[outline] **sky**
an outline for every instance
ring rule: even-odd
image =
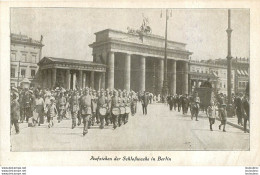
[[[95,41],[95,37],[94,33],[109,28],[127,32],[127,27],[139,29],[142,23],[143,16],[148,17],[153,34],[164,36],[165,30],[165,9],[119,9],[85,8],[11,8],[11,32],[14,33],[27,35],[39,41],[42,34],[44,47],[41,55],[45,56],[92,61],[92,50],[88,45]],[[227,54],[227,35],[226,30],[228,26],[228,9],[171,9],[172,15],[168,21],[168,39],[175,41],[182,42],[187,44],[186,49],[193,53],[191,57],[194,60],[198,60],[226,58]],[[247,9],[231,9],[231,27],[233,31],[231,36],[232,40],[231,44],[232,48],[231,53],[233,57],[249,57],[250,35],[250,11]],[[161,11],[163,14],[162,18],[160,17]]]

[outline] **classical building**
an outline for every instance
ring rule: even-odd
[[[44,46],[42,43],[42,37],[41,40],[34,40],[25,35],[17,34],[11,34],[11,44],[10,48],[11,66],[10,64],[11,69],[11,73],[10,77],[11,86],[19,86],[21,81],[25,78],[29,79],[31,83],[32,87],[33,86],[37,84],[37,74],[38,68],[37,64],[41,58],[42,48]]]
[[[52,89],[56,87],[62,87],[66,89],[81,89],[87,87],[91,87],[97,89],[105,88],[105,79],[106,65],[87,61],[70,59],[58,58],[48,57],[44,57],[38,64],[40,68],[40,79],[42,87]]]
[[[218,59],[214,60],[207,60],[197,61],[191,60],[189,64],[190,65],[189,70],[189,80],[190,94],[194,89],[196,87],[200,87],[201,83],[205,81],[209,78],[215,91],[222,93],[227,94],[227,63],[226,59]],[[232,59],[232,66],[231,75],[232,73],[231,82],[231,89],[232,93],[245,92],[246,86],[246,85],[249,81],[249,59],[242,58],[238,59],[239,58],[236,58]]]
[[[128,33],[111,29],[108,29],[95,33],[96,39],[94,43],[90,44],[90,47],[93,48],[93,62],[103,64],[107,66],[105,77],[105,87],[111,89],[115,88],[138,91],[147,91],[157,93],[161,93],[164,77],[164,52],[165,42],[164,37],[152,34]],[[188,93],[188,87],[189,57],[192,53],[185,49],[186,44],[173,41],[168,41],[167,57],[168,59],[168,80],[169,92],[173,94],[178,93]]]

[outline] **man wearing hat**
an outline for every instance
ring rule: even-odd
[[[241,93],[239,93],[238,96],[235,101],[236,114],[238,119],[238,125],[242,125],[243,126],[242,124],[243,108],[242,98],[243,94]]]
[[[106,116],[105,115],[101,115],[99,111],[101,108],[107,108],[106,98],[104,92],[105,91],[101,91],[101,93],[99,97],[98,96],[97,105],[97,114],[99,117],[101,123],[100,128],[103,129],[104,127],[104,121]]]
[[[91,121],[90,121],[92,113],[91,107],[92,105],[91,106],[92,97],[91,97],[89,89],[86,89],[86,90],[81,98],[80,103],[81,115],[83,119],[84,128],[83,129],[83,136],[85,136],[88,132],[88,128],[90,127]]]
[[[12,125],[16,126],[15,127],[16,134],[19,134],[19,125],[18,121],[20,117],[20,106],[17,100],[18,94],[17,92],[13,92],[11,98],[11,120],[9,121],[11,121],[10,125],[11,123],[10,128],[11,126],[10,131],[11,132]]]
[[[114,89],[113,95],[111,99],[111,111],[113,123],[113,128],[115,129],[117,128],[118,120],[118,115],[114,115],[112,112],[113,108],[118,108],[119,106],[118,92],[115,90]]]
[[[29,89],[25,88],[25,93],[22,100],[24,102],[22,102],[24,106],[26,120],[28,123],[29,118],[32,117],[32,109],[33,101],[32,94],[33,94],[32,90],[27,90]]]
[[[92,113],[92,117],[91,122],[92,120],[92,126],[94,125],[95,121],[96,118],[96,123],[99,124],[100,122],[100,121],[97,109],[97,94],[95,90],[92,91],[92,96],[91,96],[92,98],[91,103]]]
[[[218,109],[219,113],[219,117],[221,121],[221,124],[219,126],[219,130],[221,130],[221,126],[223,125],[223,132],[226,132],[225,128],[227,120],[226,108],[226,104],[225,97],[224,98],[223,94],[222,92],[219,96],[218,101],[219,104]]]
[[[59,115],[58,118],[58,123],[60,123],[63,119],[65,117],[65,113],[66,109],[65,108],[66,102],[66,98],[64,97],[64,93],[62,92],[60,92],[60,95],[57,101],[57,106]]]
[[[141,99],[142,106],[143,110],[143,115],[147,115],[147,107],[149,103],[149,98],[148,94],[144,91],[144,93]]]
[[[72,95],[69,101],[70,110],[71,114],[72,122],[72,128],[73,130],[76,126],[76,119],[78,115],[79,111],[79,96],[78,96],[76,91],[75,90],[72,94]]]

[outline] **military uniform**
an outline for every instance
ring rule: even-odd
[[[66,106],[66,98],[62,95],[58,98],[57,102],[58,114],[59,115],[58,118],[58,122],[62,121],[65,116]]]
[[[91,121],[90,121],[92,114],[91,106],[92,98],[89,94],[86,94],[81,97],[80,105],[81,111],[81,115],[83,119],[84,128],[83,129],[83,136],[85,136],[88,132],[88,128],[90,127]]]
[[[79,98],[75,92],[71,97],[69,101],[70,110],[71,114],[72,122],[72,129],[76,127],[76,118],[78,117],[79,109]]]
[[[186,95],[185,94],[182,98],[182,108],[183,114],[187,114],[189,101]]]
[[[103,129],[104,127],[104,122],[106,115],[102,115],[99,113],[99,109],[103,107],[107,108],[106,97],[105,98],[104,94],[100,96],[99,97],[97,101],[97,115],[99,116],[100,122],[101,123],[100,128]]]
[[[116,129],[118,122],[118,116],[113,114],[112,112],[113,108],[118,108],[119,106],[119,99],[116,93],[114,93],[113,97],[111,99],[111,111],[113,123],[113,128]]]

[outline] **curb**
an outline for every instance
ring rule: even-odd
[[[228,121],[227,120],[227,124],[239,129],[240,129],[244,131],[244,127],[233,123]],[[219,121],[221,120],[219,118],[215,118]],[[249,132],[249,129],[246,130]]]

